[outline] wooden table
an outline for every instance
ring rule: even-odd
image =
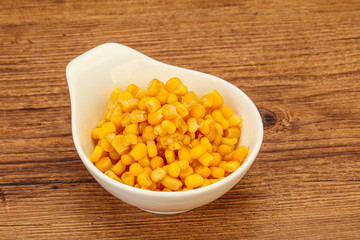
[[[360,239],[360,1],[353,1],[213,1],[114,1],[110,2],[66,1],[5,1],[0,2],[0,124],[0,239],[259,239]],[[71,136],[70,100],[65,75],[65,68],[69,61],[85,51],[105,42],[122,43],[163,62],[212,74],[227,80],[240,88],[255,102],[263,117],[265,132],[262,149],[248,174],[228,193],[213,203],[179,215],[156,215],[145,212],[120,201],[105,191],[89,174],[78,157]]]

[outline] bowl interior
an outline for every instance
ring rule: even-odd
[[[110,52],[106,59],[87,64],[87,66],[82,68],[78,68],[76,74],[69,74],[68,78],[77,78],[67,80],[72,82],[70,88],[72,103],[73,124],[76,131],[76,137],[80,147],[88,157],[94,149],[94,144],[90,136],[91,131],[102,118],[107,107],[111,92],[114,88],[119,87],[124,90],[129,84],[133,83],[144,89],[154,77],[164,82],[173,77],[179,77],[184,84],[191,90],[195,92],[199,97],[214,89],[216,89],[224,98],[225,105],[229,106],[238,114],[243,118],[243,124],[241,137],[239,145],[246,145],[251,153],[254,148],[260,148],[262,137],[262,125],[260,116],[255,106],[249,98],[237,87],[221,79],[214,76],[165,64],[154,60],[132,50],[133,51],[120,53]]]

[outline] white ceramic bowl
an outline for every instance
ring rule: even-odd
[[[121,200],[149,212],[166,214],[179,213],[204,205],[215,200],[224,194],[236,184],[246,173],[255,159],[261,147],[263,136],[263,127],[260,115],[255,105],[240,89],[224,80],[204,73],[173,66],[159,62],[123,45],[114,43],[106,43],[87,51],[70,62],[65,70],[71,98],[72,130],[74,143],[80,157],[86,167],[93,177],[110,193]],[[242,134],[239,144],[248,146],[249,154],[241,167],[224,179],[211,185],[199,189],[181,192],[158,192],[139,189],[120,183],[108,177],[96,168],[88,157],[94,149],[94,144],[90,135],[91,131],[104,114],[113,89],[117,87],[125,89],[130,83],[134,83],[144,89],[149,81],[156,78],[164,82],[174,76],[179,77],[186,86],[200,96],[215,89],[223,96],[225,104],[233,108],[234,112],[242,116],[243,120]]]

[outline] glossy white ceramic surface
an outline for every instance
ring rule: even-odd
[[[240,89],[224,80],[214,76],[199,72],[173,66],[159,62],[123,45],[115,43],[105,43],[88,51],[71,61],[66,68],[66,73],[71,99],[72,131],[74,143],[80,157],[86,167],[93,177],[110,193],[121,200],[144,210],[156,213],[172,214],[189,210],[203,205],[215,200],[224,194],[236,184],[246,173],[255,159],[261,147],[263,136],[263,127],[260,115],[255,105]],[[154,78],[164,82],[174,76],[179,77],[186,86],[200,96],[215,89],[223,96],[225,104],[233,108],[234,112],[242,116],[243,120],[242,134],[239,144],[248,146],[249,154],[243,165],[232,174],[220,181],[207,187],[189,191],[179,192],[158,192],[139,189],[122,184],[108,177],[98,170],[88,158],[95,147],[90,135],[91,131],[102,117],[106,109],[112,90],[117,87],[124,89],[132,82],[143,88]]]

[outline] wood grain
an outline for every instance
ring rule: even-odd
[[[360,1],[215,1],[69,1],[65,0],[25,1],[5,1],[0,2],[0,127],[0,239],[295,239],[360,239],[360,13]],[[118,42],[131,47],[160,61],[213,74],[227,80],[242,89],[257,105],[263,117],[265,132],[262,149],[248,174],[226,195],[212,203],[180,215],[162,216],[147,213],[120,201],[106,192],[88,173],[78,157],[72,141],[69,95],[65,75],[65,67],[70,60],[87,50],[105,42]]]

